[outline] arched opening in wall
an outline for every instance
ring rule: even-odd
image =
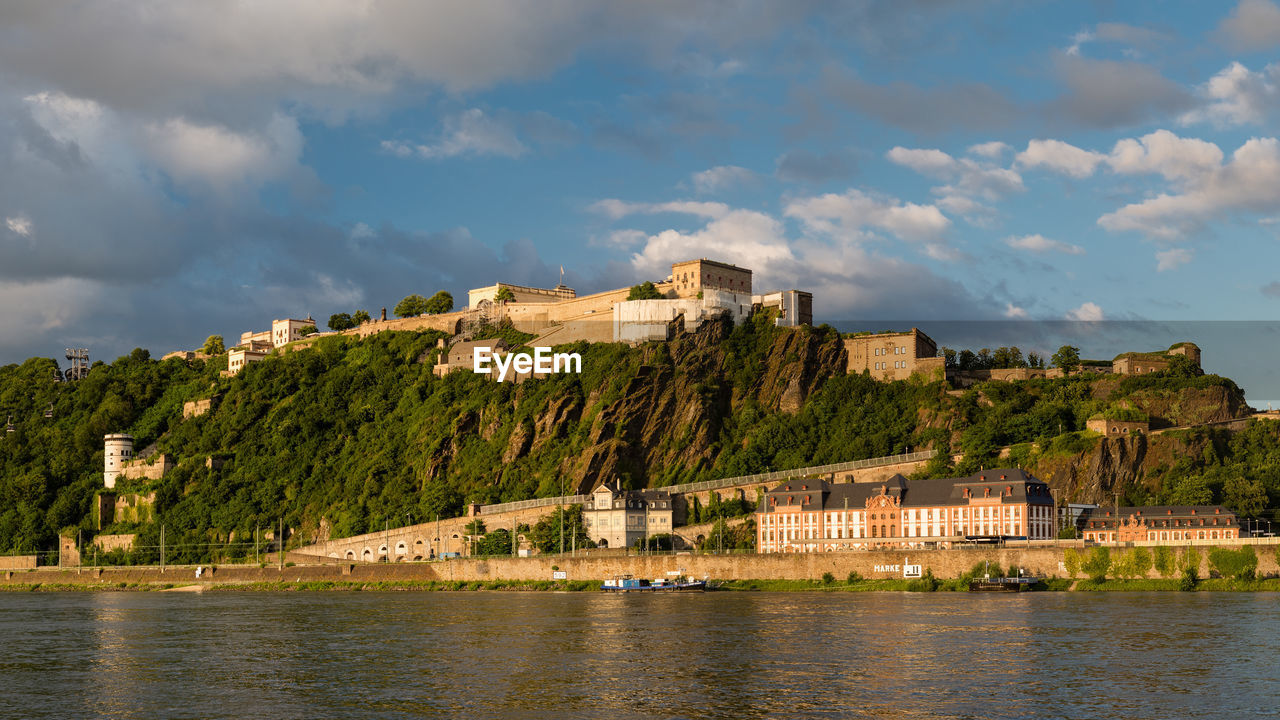
[[[357,557],[354,551],[348,550],[346,553],[345,558],[349,560],[353,560]]]
[[[415,540],[413,547],[413,551],[416,559],[420,559],[425,553],[425,541],[421,537]]]
[[[385,545],[381,545],[378,550],[378,562],[384,562],[388,560],[388,547]]]
[[[365,562],[373,562],[373,554],[371,548],[364,548],[361,559]]]
[[[608,540],[604,538],[600,538],[602,539],[598,543],[599,548],[609,548]]]
[[[397,556],[403,556],[408,554],[408,549],[407,545],[403,540],[397,543],[395,551]]]
[[[416,555],[411,559],[416,562],[424,560],[422,555]]]
[[[696,543],[700,545],[704,543],[705,541],[705,536],[700,534],[696,538]]]

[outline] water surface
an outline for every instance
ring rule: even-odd
[[[927,718],[1172,718],[1276,716],[1280,701],[1273,639],[1280,630],[1280,598],[1273,594],[1135,593],[986,595],[863,593],[715,593],[666,596],[515,592],[282,593],[0,593],[0,700],[6,716],[33,718],[409,718],[416,717],[749,718],[782,717]]]

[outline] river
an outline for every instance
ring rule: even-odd
[[[32,718],[413,718],[417,717],[606,718],[1026,718],[1030,717],[1133,718],[1260,717],[1280,713],[1280,693],[1274,640],[1280,630],[1280,597],[1270,594],[1162,593],[1043,593],[1018,595],[728,592],[666,596],[528,592],[354,592],[208,593],[1,593],[0,716]]]

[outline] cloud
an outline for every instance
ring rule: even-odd
[[[1280,281],[1273,281],[1261,287],[1260,292],[1265,296],[1272,298],[1280,299]]]
[[[815,314],[831,322],[854,318],[873,319],[990,317],[989,304],[977,300],[958,282],[936,275],[924,266],[876,254],[843,233],[831,234],[811,232],[801,237],[788,236],[784,222],[769,214],[752,210],[731,209],[724,216],[708,220],[704,226],[690,232],[669,229],[649,236],[619,277],[630,283],[639,277],[661,278],[669,274],[671,263],[694,257],[724,258],[753,269],[753,288],[758,291],[782,288],[798,288],[814,292]],[[914,288],[910,294],[899,292],[902,287]]]
[[[901,239],[909,241],[937,240],[950,226],[950,222],[935,206],[901,202],[892,198],[877,198],[852,188],[844,194],[829,193],[820,196],[794,200],[785,207],[784,214],[800,221],[809,231],[850,240],[867,239],[867,228],[886,231]]]
[[[857,172],[857,159],[851,151],[839,150],[823,153],[815,153],[805,150],[793,150],[779,156],[776,161],[775,175],[781,180],[788,182],[803,182],[818,184],[848,178]]]
[[[711,194],[738,185],[752,183],[756,178],[755,173],[749,169],[737,166],[726,165],[713,167],[693,174],[692,181],[696,191],[705,194]]]
[[[1039,234],[1033,234],[1020,237],[1009,237],[1004,241],[1009,247],[1041,254],[1051,252],[1057,252],[1074,255],[1085,255],[1085,249],[1079,246],[1049,239]]]
[[[1191,262],[1194,253],[1191,250],[1183,248],[1174,248],[1156,252],[1157,266],[1157,272],[1164,272],[1175,269],[1180,266]]]
[[[1020,167],[1043,168],[1064,174],[1077,179],[1088,177],[1106,157],[1100,153],[1085,150],[1056,139],[1034,139],[1028,142],[1027,149],[1017,155],[1016,162]]]
[[[623,201],[618,199],[603,199],[592,204],[589,209],[602,214],[614,220],[634,214],[654,214],[667,213],[684,214],[713,219],[722,218],[730,212],[729,206],[723,203],[696,201],[674,201],[658,203],[640,203]]]
[[[1241,0],[1234,10],[1220,25],[1217,32],[1221,41],[1233,49],[1240,50],[1265,50],[1280,45],[1280,6],[1268,0]]]
[[[971,145],[967,150],[968,153],[994,160],[998,159],[1007,151],[1011,149],[1009,145],[1003,142],[997,141],[990,141],[988,142]]]
[[[1191,138],[1181,138],[1168,130],[1158,130],[1139,139],[1122,139],[1116,143],[1106,161],[1115,172],[1125,174],[1157,173],[1170,180],[1191,181],[1204,177],[1221,165],[1223,154],[1218,146],[1202,140]]]
[[[426,159],[437,159],[464,156],[499,156],[513,158],[523,155],[528,150],[510,127],[490,117],[478,108],[472,108],[457,114],[444,118],[439,138],[431,144],[413,144],[396,140],[385,140],[380,144],[384,150],[398,157],[408,157],[415,156]]]
[[[32,234],[33,229],[33,225],[29,218],[19,215],[5,218],[5,224],[9,231],[19,236],[28,237]]]
[[[829,96],[841,101],[853,111],[869,116],[887,125],[922,134],[931,134],[971,129],[985,130],[1004,126],[1023,114],[1015,103],[1002,92],[982,83],[967,83],[938,87],[923,87],[901,82],[879,85],[865,81],[852,72],[844,69],[827,69],[822,80],[823,91]]]
[[[1239,62],[1233,62],[1210,79],[1199,91],[1204,102],[1202,106],[1183,114],[1178,121],[1184,125],[1207,122],[1219,127],[1225,127],[1261,123],[1272,113],[1280,102],[1280,63],[1268,65],[1263,71],[1253,72]]]
[[[1235,212],[1258,213],[1272,213],[1280,193],[1280,143],[1274,138],[1254,138],[1247,141],[1236,150],[1227,164],[1210,167],[1198,161],[1187,166],[1180,158],[1171,160],[1164,174],[1181,178],[1181,192],[1160,194],[1144,201],[1127,205],[1098,219],[1098,224],[1110,231],[1138,231],[1155,238],[1173,240],[1197,232],[1209,221]],[[1190,174],[1186,167],[1199,167],[1200,175]]]
[[[1154,68],[1142,63],[1092,59],[1064,54],[1057,58],[1054,69],[1065,88],[1063,93],[1044,107],[1044,114],[1047,121],[1098,128],[1111,128],[1139,124],[1189,110],[1195,103],[1193,98],[1182,86],[1165,78]]]
[[[1075,321],[1092,322],[1100,321],[1104,319],[1104,315],[1101,307],[1093,302],[1086,302],[1077,308],[1066,313],[1066,319]]]
[[[911,149],[898,146],[889,150],[886,156],[891,162],[908,167],[924,175],[949,182],[931,189],[939,198],[938,205],[950,211],[961,215],[972,224],[985,226],[990,225],[995,213],[993,209],[979,201],[994,202],[1025,189],[1020,174],[1011,168],[1001,167],[991,162],[976,160],[968,157],[956,158],[938,149]],[[1001,149],[992,147],[1003,143],[987,143],[985,150],[1000,153]]]
[[[1079,56],[1082,48],[1085,44],[1096,41],[1117,43],[1127,45],[1133,48],[1149,49],[1169,40],[1169,36],[1164,33],[1150,29],[1116,22],[1106,22],[1097,24],[1092,31],[1082,31],[1073,36],[1071,45],[1064,52],[1071,56]]]
[[[1023,307],[1016,306],[1012,303],[1006,303],[1006,307],[1004,313],[1003,312],[1004,317],[1012,319],[1025,319],[1029,317],[1029,313]]]
[[[157,166],[181,185],[206,185],[222,192],[241,185],[256,187],[267,181],[283,179],[296,170],[303,145],[303,139],[294,118],[277,114],[270,119],[263,133],[237,133],[223,126],[197,124],[182,118],[175,118],[145,127],[146,149]]]

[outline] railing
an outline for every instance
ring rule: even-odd
[[[541,498],[488,505],[482,505],[479,510],[480,515],[517,511],[549,506],[581,504],[586,502],[590,499],[590,495],[570,495],[545,498]]]
[[[931,460],[937,453],[936,449],[911,453],[852,461],[841,463],[776,471],[668,486],[654,489],[671,493],[689,493],[762,483],[766,483],[816,475],[821,475],[905,463]],[[590,495],[572,495],[560,497],[541,498],[480,506],[479,515],[492,514],[561,505],[581,504],[590,500]]]

